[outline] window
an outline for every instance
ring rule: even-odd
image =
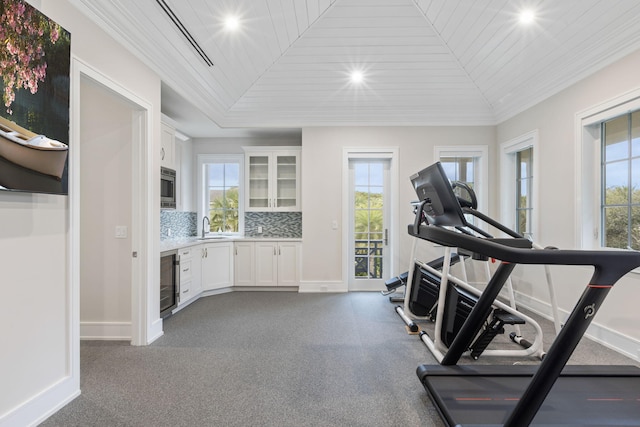
[[[537,155],[538,131],[534,130],[501,144],[500,171],[500,191],[501,221],[504,225],[524,236],[533,239],[537,231],[536,196],[538,175],[536,171],[538,167]]]
[[[243,176],[242,172],[243,156],[228,156],[198,155],[199,179],[201,200],[199,212],[201,218],[206,216],[209,220],[209,228],[203,231],[208,232],[231,234],[239,234],[243,232],[244,214],[242,199],[242,186]],[[199,226],[206,226],[206,222],[202,220]]]
[[[467,183],[473,188],[475,180],[475,176],[474,172],[476,163],[480,158],[465,156],[446,156],[440,158],[440,160],[448,178],[452,181],[459,181]]]
[[[447,176],[452,181],[461,181],[467,183],[475,191],[478,202],[478,210],[486,213],[488,202],[488,146],[437,146],[435,149],[435,158],[441,162]],[[467,216],[467,220],[473,224],[477,224],[477,218]],[[486,224],[482,222],[480,226],[486,229]]]
[[[640,89],[636,89],[579,112],[575,115],[576,143],[575,148],[576,156],[579,161],[576,179],[577,200],[575,221],[576,227],[576,247],[590,249],[605,247],[640,249],[640,196],[637,192],[640,188]]]
[[[210,222],[210,230],[204,230],[209,231],[231,233],[237,233],[239,226],[239,204],[239,165],[236,163],[212,163],[206,165],[206,177],[208,202],[206,204],[208,207],[208,214]]]
[[[602,122],[601,127],[601,139],[602,143],[601,160],[601,199],[600,207],[601,229],[601,245],[605,247],[620,248],[640,249],[640,111],[636,111]]]
[[[515,209],[516,216],[515,223],[515,231],[522,235],[528,236],[532,235],[531,225],[532,211],[532,192],[533,174],[532,176],[533,151],[533,147],[529,147],[516,153],[516,186]]]

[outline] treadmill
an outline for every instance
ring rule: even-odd
[[[596,426],[640,425],[640,368],[633,366],[565,366],[611,288],[623,276],[640,265],[640,251],[605,251],[542,249],[525,249],[509,243],[512,239],[496,239],[480,237],[466,230],[467,224],[462,210],[439,161],[414,175],[411,179],[420,200],[414,223],[407,228],[410,235],[450,248],[459,248],[496,259],[499,263],[498,268],[444,356],[440,365],[420,365],[416,373],[446,424],[450,426],[492,426],[565,425]],[[458,366],[458,362],[477,330],[477,323],[496,298],[507,278],[517,264],[564,265],[588,265],[594,267],[594,273],[578,302],[540,365]]]

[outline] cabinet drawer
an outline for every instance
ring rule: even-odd
[[[192,272],[192,261],[187,259],[188,260],[181,259],[180,264],[180,283],[191,280]]]
[[[192,282],[189,281],[185,282],[181,282],[180,285],[180,291],[179,302],[183,302],[191,298],[192,295],[191,290],[191,283]]]
[[[188,248],[184,248],[179,250],[179,255],[181,260],[184,259],[189,259],[193,256],[192,255],[193,248],[189,247]]]

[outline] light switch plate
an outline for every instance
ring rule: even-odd
[[[127,231],[127,226],[116,226],[115,229],[115,237],[118,238],[127,238],[128,230]]]

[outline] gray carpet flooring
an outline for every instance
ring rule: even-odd
[[[442,426],[442,422],[415,374],[417,365],[436,362],[417,336],[407,334],[391,303],[378,293],[304,294],[289,292],[235,292],[201,299],[163,322],[165,335],[148,347],[133,347],[123,342],[82,341],[81,346],[81,396],[44,422],[43,426],[407,426]],[[631,360],[584,339],[575,363],[606,361],[611,364],[632,364]],[[506,358],[482,358],[465,363],[514,363]]]

